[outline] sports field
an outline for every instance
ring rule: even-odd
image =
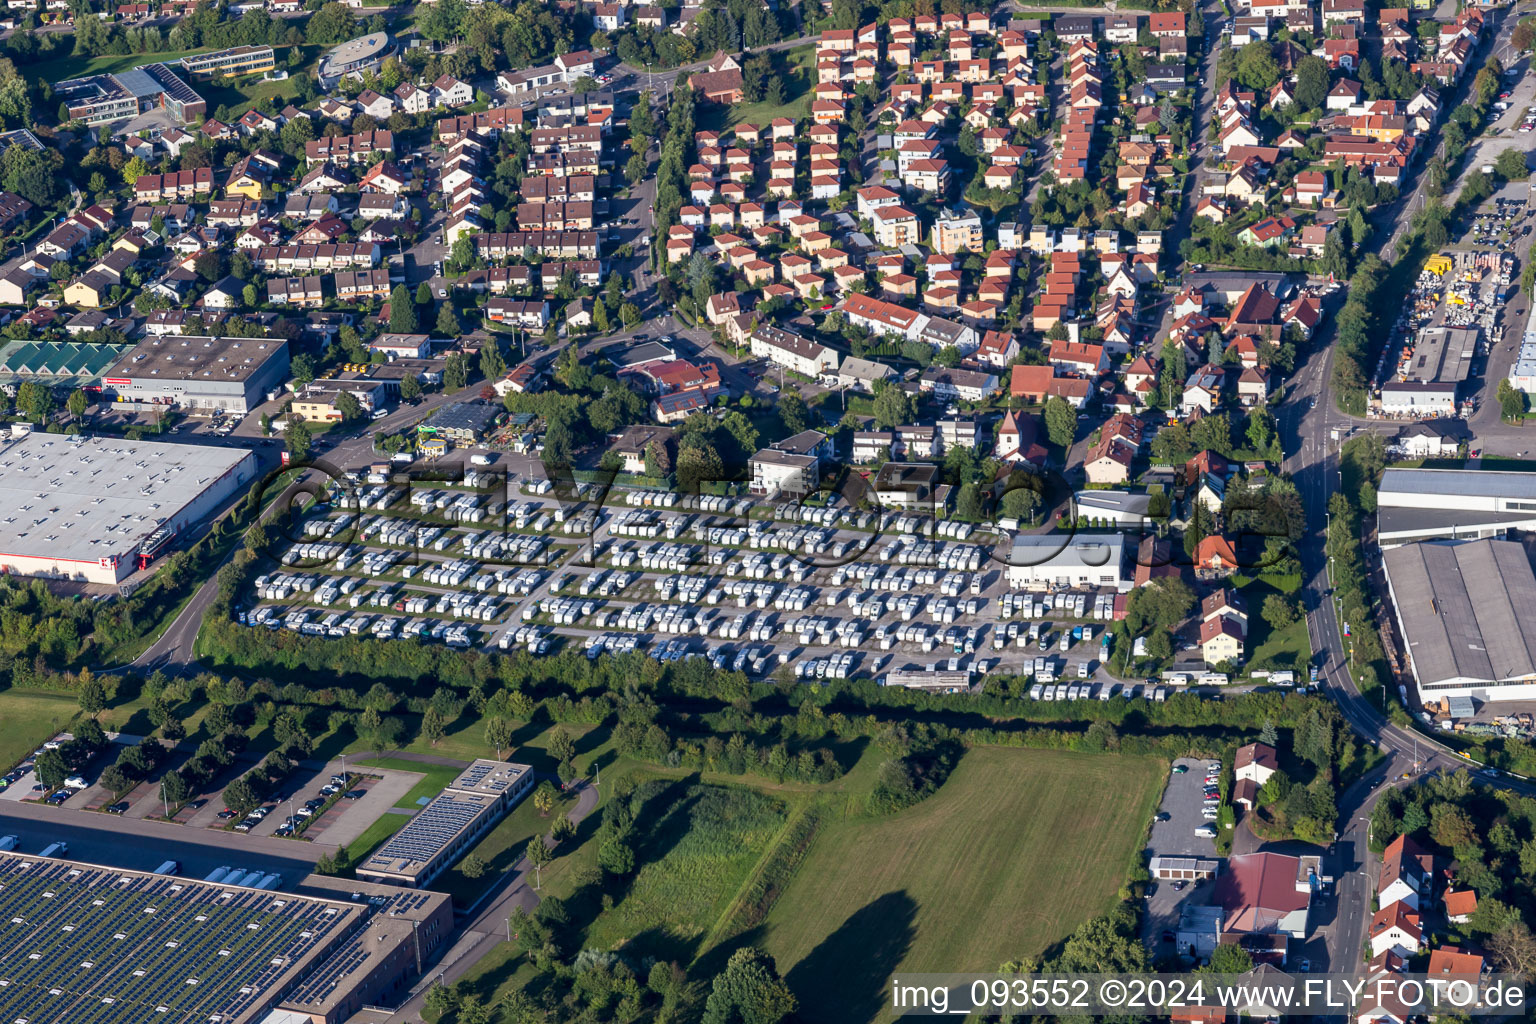
[[[1161,788],[1164,767],[1157,759],[1001,748],[970,749],[941,790],[915,807],[887,818],[828,822],[770,915],[762,939],[798,996],[804,1021],[846,1024],[892,1019],[885,1009],[885,985],[894,971],[927,972],[993,971],[1005,960],[1036,955],[1111,905],[1141,843]]]

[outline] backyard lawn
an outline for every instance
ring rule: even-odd
[[[942,789],[915,807],[887,818],[857,818],[827,823],[767,919],[765,934],[752,940],[771,951],[798,997],[804,1021],[861,1024],[879,1017],[889,976],[901,969],[929,972],[990,971],[1006,960],[1037,955],[1110,906],[1139,851],[1163,781],[1163,764],[1152,758],[1001,748],[970,749]]]
[[[1295,603],[1300,580],[1294,576],[1272,578],[1262,576],[1255,578],[1238,577],[1233,579],[1248,605],[1248,633],[1245,666],[1252,668],[1290,669],[1303,674],[1312,655],[1310,639],[1304,615],[1290,625],[1278,630],[1273,629],[1261,613],[1266,597],[1278,594]]]

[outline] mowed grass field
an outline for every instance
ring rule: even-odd
[[[849,1024],[888,1019],[886,984],[893,972],[991,972],[1006,960],[1038,954],[1111,906],[1142,841],[1163,782],[1163,764],[1152,758],[1000,748],[969,749],[947,782],[923,803],[889,818],[828,822],[753,943],[768,948],[796,993],[803,1021]]]
[[[0,772],[4,771],[35,750],[58,732],[66,729],[79,710],[78,702],[74,697],[16,690],[0,692]]]

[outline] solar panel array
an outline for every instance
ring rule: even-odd
[[[403,861],[424,864],[430,861],[446,847],[489,806],[485,798],[476,799],[445,792],[420,811],[370,859],[369,865],[379,865],[381,870],[389,870],[390,862]]]
[[[270,994],[273,986],[294,967],[332,942],[363,913],[358,908],[294,896],[78,865],[69,862],[0,856],[0,1021],[28,1020],[28,1024],[203,1024],[211,1020],[230,1021]]]
[[[470,765],[458,778],[453,784],[454,788],[472,789],[480,785],[481,781],[495,770],[492,765],[481,762],[477,762]]]
[[[360,931],[347,940],[342,947],[335,951],[290,994],[288,1001],[295,1004],[312,1005],[323,1003],[343,982],[365,964],[372,956],[364,941],[366,933]]]

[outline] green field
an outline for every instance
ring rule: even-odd
[[[814,45],[807,44],[785,50],[781,54],[785,88],[782,103],[775,105],[765,101],[721,106],[717,104],[701,103],[698,109],[698,124],[701,129],[721,130],[735,124],[748,123],[764,126],[779,117],[803,118],[809,115],[812,86],[814,82]]]
[[[922,804],[888,818],[847,820],[827,824],[769,916],[763,934],[752,941],[769,949],[798,997],[803,1021],[845,1024],[890,1019],[881,1013],[887,979],[899,969],[930,972],[993,971],[1005,960],[1036,955],[1111,905],[1139,850],[1163,782],[1163,765],[1155,759],[997,748],[969,750],[946,783]]]
[[[0,770],[6,769],[39,748],[43,742],[67,727],[78,711],[78,702],[72,697],[12,690],[0,694],[0,722],[5,726],[0,731]]]
[[[1273,629],[1261,613],[1264,600],[1269,596],[1277,593],[1291,601],[1296,601],[1295,589],[1280,589],[1273,583],[1278,582],[1283,586],[1297,581],[1295,577],[1284,577],[1275,582],[1263,576],[1249,580],[1240,578],[1235,581],[1248,606],[1248,633],[1245,665],[1255,668],[1288,669],[1304,673],[1312,655],[1311,645],[1305,617],[1280,630]]]
[[[210,51],[210,46],[188,50],[149,54],[106,55],[95,57],[79,57],[73,56],[39,62],[29,67],[29,74],[35,74],[46,81],[54,82],[96,74],[118,73],[152,63],[173,63],[185,57]]]
[[[602,949],[625,949],[635,954],[685,961],[702,952],[703,941],[734,899],[744,881],[777,836],[786,819],[786,804],[776,797],[747,788],[700,783],[691,779],[650,779],[635,790],[636,821],[649,823],[638,830],[635,852],[641,867],[615,907],[599,915],[587,932],[584,945]]]

